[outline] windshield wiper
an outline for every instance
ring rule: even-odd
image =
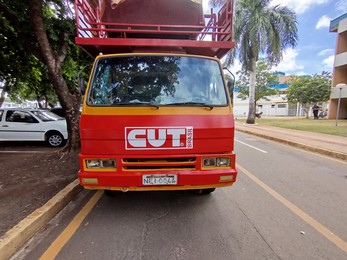
[[[114,103],[111,105],[115,106],[119,105],[120,106],[139,106],[137,105],[144,106],[148,106],[153,107],[157,109],[159,109],[159,106],[149,102],[120,102],[118,103]]]
[[[201,106],[202,106],[210,108],[211,110],[215,107],[211,105],[203,102],[194,102],[190,101],[188,102],[179,102],[166,104],[166,106],[170,106],[185,105]]]

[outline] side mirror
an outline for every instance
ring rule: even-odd
[[[223,69],[229,72],[232,77],[233,80],[232,81],[230,80],[227,81],[227,86],[230,96],[232,104],[233,106],[233,95],[235,84],[236,78],[235,80],[235,75],[226,67],[223,68]]]
[[[234,91],[234,82],[228,81],[227,82],[227,86],[230,94],[232,95],[233,91]]]
[[[227,85],[230,96],[230,98],[233,106],[233,100],[234,86],[234,82],[228,81],[227,80]]]
[[[84,78],[79,78],[78,85],[80,90],[83,96],[85,94],[86,88],[85,90],[84,80],[85,82]]]

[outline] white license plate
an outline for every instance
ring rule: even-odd
[[[169,174],[165,175],[159,174],[153,174],[149,175],[143,175],[142,180],[143,185],[177,185],[177,175],[175,174]]]

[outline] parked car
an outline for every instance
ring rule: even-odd
[[[50,110],[50,111],[60,116],[61,117],[65,118],[66,117],[66,113],[65,109],[64,109],[61,107],[55,107],[51,109]],[[81,107],[79,112],[81,113],[82,109]]]
[[[55,147],[63,145],[68,138],[66,120],[63,118],[47,110],[14,108],[0,108],[0,141],[45,141],[49,145]]]
[[[50,111],[60,116],[61,117],[65,118],[65,110],[63,108],[59,107],[55,107],[55,108],[50,109]]]

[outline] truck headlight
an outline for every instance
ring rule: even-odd
[[[220,157],[222,158],[217,158],[216,161],[217,166],[222,167],[226,167],[230,166],[230,158],[226,157]]]
[[[116,168],[116,163],[115,159],[87,159],[89,160],[85,160],[85,162],[86,168],[90,169],[90,168],[94,169],[107,168]]]
[[[230,167],[231,163],[230,163],[231,161],[229,157],[204,157],[206,158],[202,158],[202,167],[210,168],[213,167]]]
[[[203,161],[203,167],[215,167],[216,165],[216,158],[203,158],[202,163]]]

